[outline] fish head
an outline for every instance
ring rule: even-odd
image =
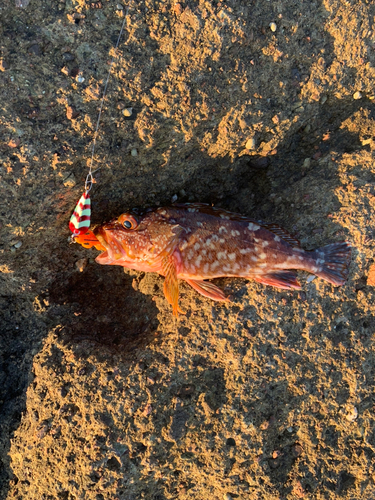
[[[124,213],[109,222],[95,228],[93,232],[104,249],[104,250],[96,259],[96,263],[107,265],[119,265],[133,269],[147,271],[153,270],[157,272],[161,259],[172,252],[177,242],[180,232],[177,225],[171,222],[156,210],[140,215],[130,212]]]

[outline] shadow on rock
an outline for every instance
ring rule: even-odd
[[[73,344],[82,356],[90,354],[107,356],[113,354],[124,356],[138,349],[143,349],[154,337],[154,333],[158,325],[157,316],[158,310],[150,298],[132,289],[132,283],[128,276],[124,275],[123,270],[115,267],[98,269],[90,265],[81,273],[77,272],[54,282],[50,290],[50,314],[55,320],[62,316],[63,327],[60,332],[61,337],[68,343]]]
[[[10,447],[10,439],[19,424],[22,415],[26,407],[26,391],[32,377],[31,373],[33,358],[33,352],[38,346],[46,331],[45,325],[42,316],[36,313],[27,296],[21,293],[17,295],[0,295],[0,423],[0,498],[5,498],[8,491],[9,481],[13,475],[11,470],[9,453]],[[1,290],[5,292],[5,287]]]

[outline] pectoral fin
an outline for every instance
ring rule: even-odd
[[[163,269],[163,273],[165,277],[164,286],[164,293],[167,300],[172,306],[173,310],[173,315],[178,316],[178,313],[185,314],[180,308],[178,304],[179,288],[177,276],[173,256],[168,256],[163,258],[162,265]]]
[[[198,280],[185,279],[186,282],[202,295],[216,301],[230,301],[230,299],[225,296],[223,291],[212,283],[208,281]]]

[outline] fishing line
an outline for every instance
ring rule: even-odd
[[[87,248],[94,246],[98,249],[102,249],[101,245],[90,228],[91,220],[91,206],[90,191],[95,181],[93,174],[101,168],[93,170],[93,166],[96,142],[103,108],[108,85],[114,62],[117,56],[117,50],[124,30],[127,23],[128,17],[129,7],[127,7],[119,35],[118,36],[104,88],[100,106],[95,130],[93,138],[91,158],[89,165],[89,172],[86,177],[85,181],[84,192],[78,202],[70,219],[69,227],[72,232],[71,241],[78,243]]]
[[[115,59],[117,55],[117,50],[128,18],[129,7],[127,7],[125,15],[117,41],[115,46],[114,53],[111,61],[110,66],[104,88],[101,103],[99,110],[98,117],[94,134],[93,138],[92,151],[91,158],[89,166],[89,172],[87,175],[85,182],[85,190],[87,194],[90,191],[95,180],[93,174],[100,169],[100,167],[94,171],[92,169],[94,158],[95,149],[96,143],[100,122],[102,112],[107,89],[113,66]]]

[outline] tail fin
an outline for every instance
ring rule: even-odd
[[[317,260],[324,261],[321,265],[321,270],[315,274],[321,278],[336,286],[341,286],[346,282],[348,274],[348,268],[351,257],[351,244],[348,242],[329,244],[314,251],[317,255]]]

